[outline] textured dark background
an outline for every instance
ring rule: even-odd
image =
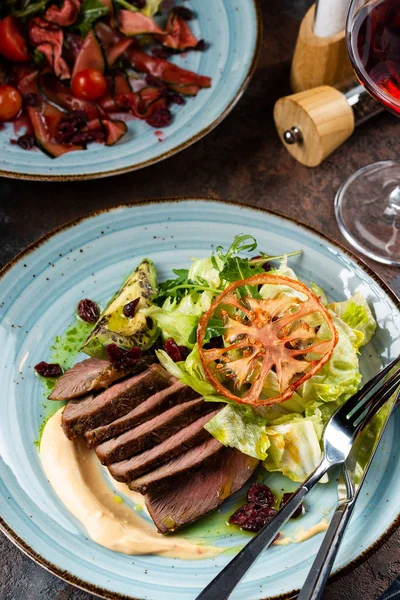
[[[384,114],[360,128],[346,144],[318,168],[311,170],[296,163],[281,145],[276,135],[272,118],[273,105],[277,98],[288,93],[289,64],[301,18],[310,4],[310,0],[263,0],[264,39],[257,71],[246,93],[238,105],[219,127],[202,140],[184,152],[161,163],[135,173],[101,180],[75,183],[33,183],[0,179],[0,267],[35,239],[60,224],[94,210],[142,199],[175,196],[208,196],[256,205],[289,215],[343,242],[334,220],[333,205],[334,194],[342,180],[359,167],[375,160],[397,159],[400,148],[400,124],[392,115]],[[70,586],[42,569],[27,558],[0,534],[0,600],[91,600],[93,596]],[[397,531],[381,549],[350,574],[331,584],[326,593],[326,600],[375,600],[400,572],[400,535]],[[400,275],[397,270],[371,265],[395,290],[400,293]]]

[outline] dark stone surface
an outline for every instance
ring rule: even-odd
[[[246,93],[236,108],[221,125],[204,139],[182,153],[164,162],[138,172],[104,180],[75,183],[36,183],[0,180],[0,264],[4,264],[28,244],[57,225],[94,210],[147,198],[178,196],[209,196],[256,205],[295,217],[343,243],[334,219],[333,206],[334,194],[342,180],[359,167],[375,160],[396,159],[400,151],[399,124],[395,117],[385,113],[359,129],[347,143],[318,168],[311,170],[296,163],[284,149],[276,135],[272,118],[273,105],[277,98],[288,93],[289,64],[300,20],[310,2],[306,0],[264,0],[263,7],[265,26],[264,40],[257,72]],[[4,536],[0,536],[0,600],[90,600],[93,596],[67,585],[36,565],[12,545]],[[325,596],[327,600],[374,600],[400,572],[400,535],[398,531],[381,549],[351,573],[330,585]],[[400,278],[395,270],[373,264],[373,268],[399,292]]]

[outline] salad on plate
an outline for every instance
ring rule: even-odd
[[[35,367],[51,391],[49,399],[69,401],[45,424],[39,452],[48,479],[67,508],[83,523],[93,540],[125,553],[154,553],[188,557],[211,556],[217,549],[194,546],[180,536],[165,536],[213,511],[257,474],[268,484],[267,472],[278,472],[294,482],[302,482],[320,462],[322,432],[329,418],[358,388],[360,383],[359,352],[373,337],[377,324],[365,299],[360,293],[338,302],[330,302],[316,282],[300,282],[289,263],[299,252],[277,256],[257,250],[257,241],[248,234],[237,235],[229,248],[217,247],[211,255],[174,270],[174,278],[158,282],[155,264],[144,258],[101,312],[94,298],[80,300],[76,314],[91,329],[81,348],[89,357],[64,372],[60,364],[41,362]],[[251,533],[260,530],[289,495],[277,496],[259,479],[248,486],[247,501],[230,516],[229,523]],[[109,497],[104,477],[92,475],[103,464],[109,481],[122,495],[145,507],[157,530],[126,506],[123,515]],[[100,521],[92,515],[96,501],[104,503]],[[124,535],[116,525],[125,518]]]
[[[0,122],[12,121],[18,138],[9,140],[26,150],[38,148],[52,158],[60,157],[66,153],[85,149],[89,143],[96,142],[111,146],[118,142],[127,132],[126,120],[134,118],[141,119],[157,130],[170,125],[172,118],[171,105],[183,105],[190,96],[196,96],[202,89],[211,87],[211,78],[179,67],[171,61],[172,55],[207,50],[207,43],[193,34],[190,23],[197,16],[187,7],[173,5],[161,14],[164,0],[7,0],[0,4]]]

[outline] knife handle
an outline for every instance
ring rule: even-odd
[[[322,599],[326,584],[330,574],[339,548],[348,523],[352,514],[355,501],[340,504],[336,510],[331,520],[329,527],[297,600],[318,600]]]

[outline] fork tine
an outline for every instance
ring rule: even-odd
[[[383,369],[376,374],[372,379],[365,383],[363,387],[354,394],[346,403],[346,407],[349,414],[369,392],[374,389],[379,382],[395,367],[400,360],[400,354]]]
[[[351,416],[351,423],[356,430],[361,427],[365,426],[366,422],[370,421],[372,418],[397,390],[400,385],[400,369],[398,369],[382,386],[377,392],[370,397],[366,403],[362,404],[356,408]]]

